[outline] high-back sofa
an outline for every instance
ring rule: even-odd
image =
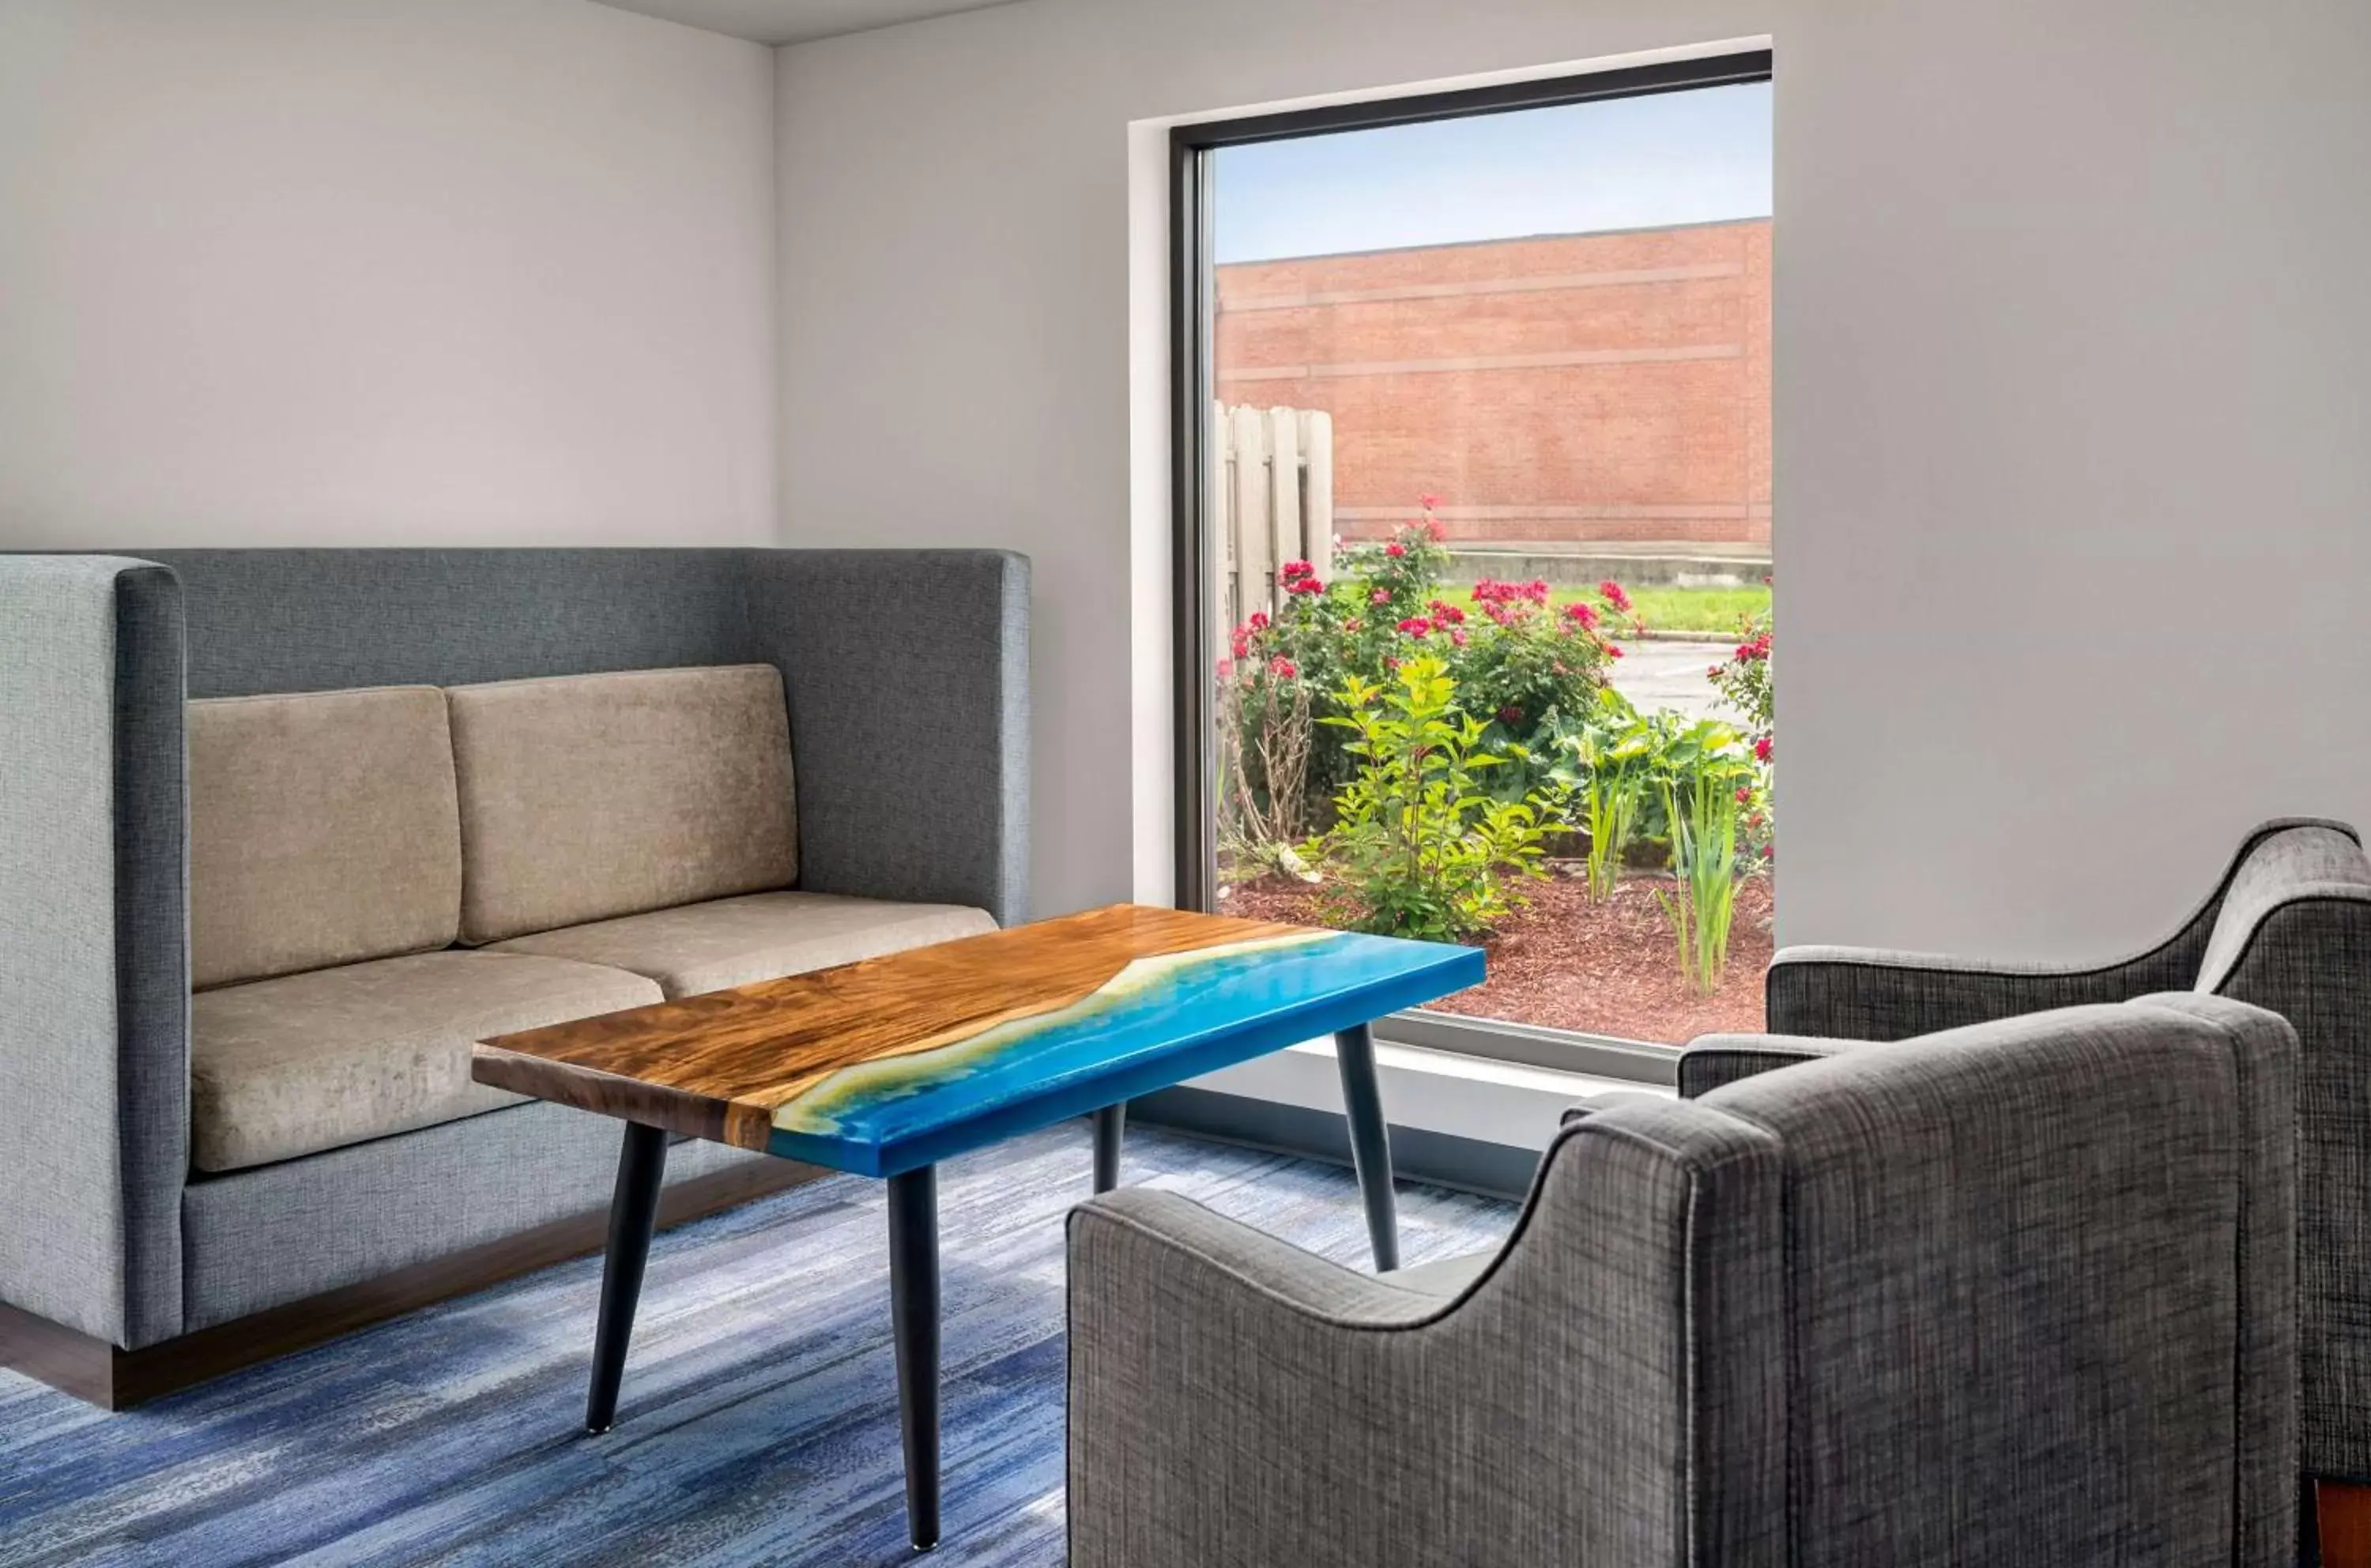
[[[621,1008],[1016,921],[1026,917],[1027,562],[993,551],[292,549],[0,557],[0,1361],[114,1406],[596,1244],[619,1136],[615,1122],[469,1085],[466,1035]],[[670,1220],[795,1180],[797,1169],[701,1144],[670,1160]]]

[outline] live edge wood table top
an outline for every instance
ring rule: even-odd
[[[474,1078],[490,1085],[667,1130],[867,1176],[888,1177],[1481,983],[1485,959],[1477,950],[1123,905],[784,978],[496,1037],[477,1045]]]

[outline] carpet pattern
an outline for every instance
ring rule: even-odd
[[[265,1563],[834,1565],[908,1562],[888,1303],[884,1184],[835,1176],[663,1235],[654,1243],[616,1429],[597,1439],[580,1435],[600,1261],[581,1259],[114,1416],[0,1371],[0,1566],[189,1568]],[[943,1166],[944,1541],[930,1562],[1047,1568],[1063,1562],[1063,1213],[1089,1192],[1090,1137],[1079,1122]],[[1328,1257],[1367,1267],[1363,1218],[1349,1172],[1323,1165],[1132,1128],[1123,1181],[1170,1188]],[[1404,1261],[1414,1263],[1496,1246],[1514,1219],[1511,1204],[1403,1184],[1400,1194]]]

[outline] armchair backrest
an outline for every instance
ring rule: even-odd
[[[1625,1211],[1663,1236],[1687,1288],[1634,1303],[1641,1319],[1678,1316],[1686,1380],[1675,1385],[1693,1453],[1677,1488],[1702,1539],[1740,1505],[1787,1519],[1788,1548],[1674,1560],[1784,1562],[1800,1568],[1870,1568],[1907,1562],[2270,1563],[2293,1551],[2296,1448],[2296,1036],[2279,1017],[2223,999],[2181,995],[2043,1013],[1837,1055],[1725,1086],[1694,1101],[1615,1106],[1581,1121],[1554,1159],[1637,1164],[1627,1193],[1601,1199],[1600,1224]],[[1716,1131],[1763,1167],[1765,1178],[1673,1198],[1670,1156]],[[1774,1447],[1778,1476],[1752,1467],[1753,1444]],[[1562,1196],[1550,1172],[1533,1205],[1544,1211]],[[1630,1145],[1665,1152],[1661,1163],[1616,1152]]]

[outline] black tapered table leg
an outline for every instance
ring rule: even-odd
[[[1094,1112],[1093,1189],[1096,1193],[1110,1192],[1117,1186],[1124,1137],[1127,1104],[1123,1101]]]
[[[898,1383],[910,1540],[916,1551],[929,1551],[937,1544],[940,1531],[940,1287],[935,1167],[925,1166],[887,1179],[893,1327]]]
[[[1360,1186],[1377,1271],[1385,1272],[1399,1267],[1394,1194],[1387,1128],[1381,1102],[1373,1047],[1370,1027],[1362,1024],[1338,1032],[1335,1038],[1355,1172]]]
[[[629,1122],[625,1127],[614,1193],[607,1248],[604,1269],[586,1421],[589,1435],[607,1432],[613,1424],[622,1375],[654,1225],[665,1170],[668,1137],[663,1129]]]

